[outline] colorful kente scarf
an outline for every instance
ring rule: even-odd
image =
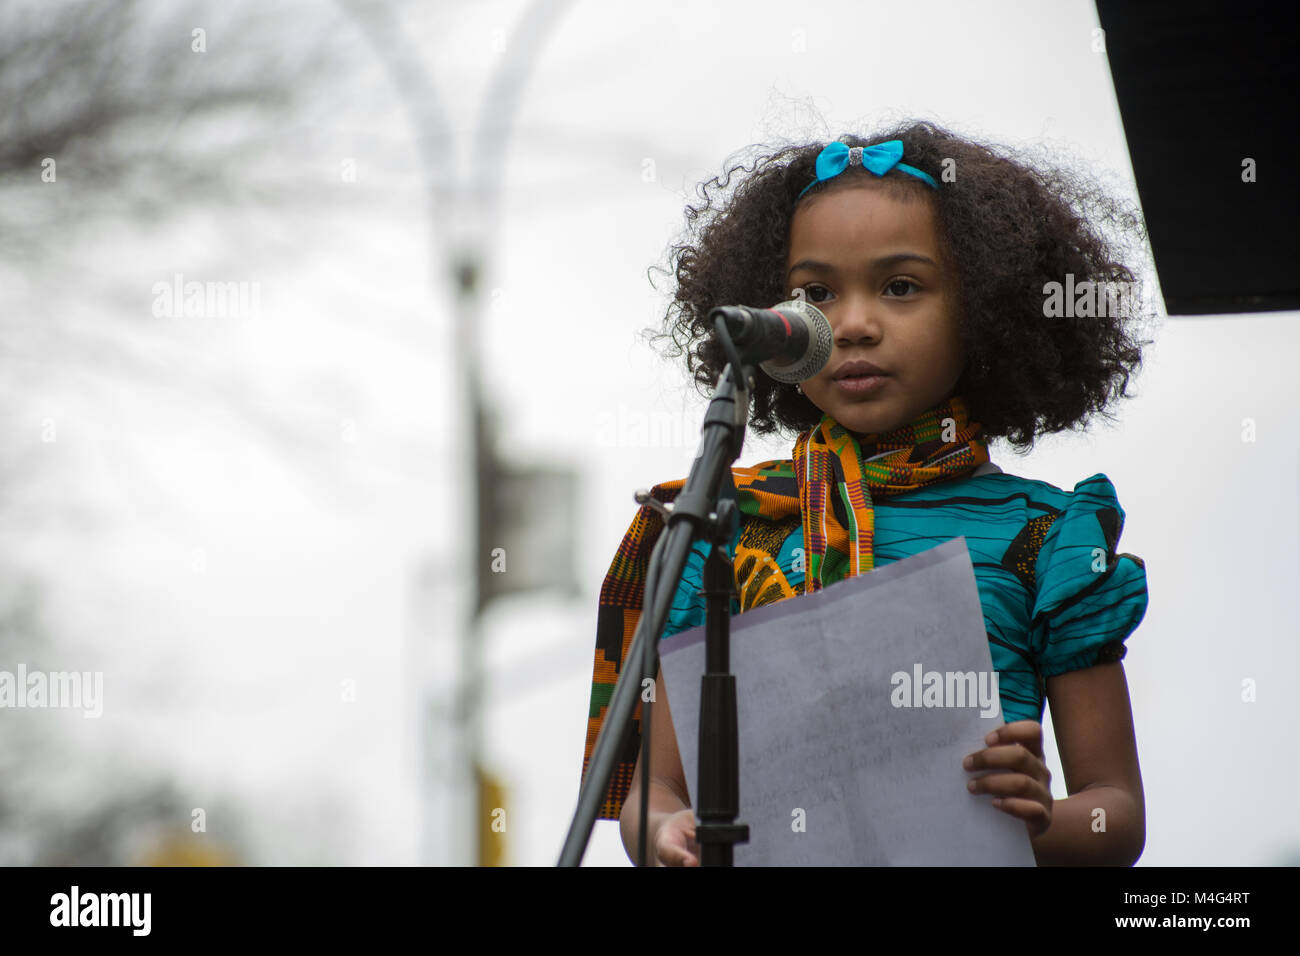
[[[968,420],[966,404],[956,395],[895,430],[856,437],[828,414],[797,438],[791,458],[731,469],[743,528],[734,559],[741,611],[796,595],[775,560],[787,535],[802,522],[805,562],[804,594],[873,569],[874,497],[898,495],[938,482],[967,476],[989,459],[987,444],[979,435],[982,426]],[[623,539],[601,587],[592,686],[583,770],[585,776],[615,686],[643,608],[644,586],[650,555],[665,522],[649,505],[641,506]],[[618,820],[640,749],[641,707],[638,701],[628,742],[621,752],[599,816]],[[674,500],[686,481],[678,479],[653,486],[651,496],[665,503]]]

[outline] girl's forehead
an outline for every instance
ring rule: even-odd
[[[901,189],[895,184],[872,180],[866,180],[855,184],[833,188],[807,196],[796,205],[792,219],[828,219],[837,217],[856,218],[866,215],[885,214],[933,219],[934,201],[932,196],[910,189]]]
[[[838,190],[809,198],[797,207],[790,224],[790,247],[792,256],[800,246],[815,246],[829,253],[838,248],[846,253],[854,249],[903,244],[937,249],[938,241],[933,205],[910,196],[900,196],[895,190],[876,187],[859,187]]]

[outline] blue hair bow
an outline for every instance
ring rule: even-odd
[[[816,177],[799,195],[799,199],[816,184],[833,178],[852,165],[861,165],[875,175],[882,176],[894,168],[923,180],[933,188],[938,189],[936,181],[928,174],[916,168],[901,162],[904,146],[901,140],[892,140],[880,144],[864,147],[851,147],[839,141],[830,142],[818,155],[816,161]]]

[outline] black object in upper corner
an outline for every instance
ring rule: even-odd
[[[1300,95],[1300,63],[1292,49],[1294,4],[1245,0],[1096,0],[1108,60],[1167,312],[1170,316],[1300,309],[1300,238],[1291,221],[1300,206],[1300,179],[1292,165],[1299,154],[1294,118]],[[1242,180],[1246,161],[1253,161],[1253,183]]]

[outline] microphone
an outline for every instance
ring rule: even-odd
[[[798,383],[813,377],[825,367],[831,356],[833,337],[830,323],[822,312],[803,298],[785,301],[767,309],[738,306],[718,306],[709,311],[709,319],[711,326],[718,315],[722,317],[742,359],[757,362],[765,373],[775,380],[786,383]]]

